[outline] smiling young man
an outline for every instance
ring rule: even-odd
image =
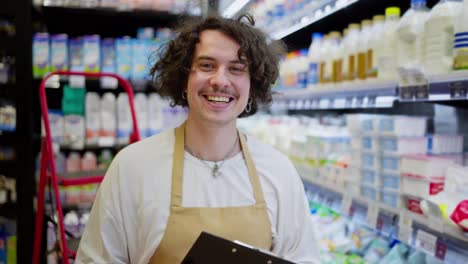
[[[101,185],[80,245],[76,263],[126,263],[175,264],[181,261],[201,232],[205,231],[232,240],[237,240],[267,250],[296,263],[320,263],[318,252],[303,186],[293,165],[286,157],[271,147],[239,132],[236,127],[237,118],[251,115],[256,112],[259,103],[269,103],[271,99],[271,85],[277,79],[279,57],[283,47],[275,42],[269,43],[263,33],[253,27],[253,19],[248,15],[238,20],[215,17],[183,24],[177,37],[170,42],[152,71],[160,94],[171,99],[174,105],[188,106],[189,114],[185,123],[176,129],[167,131],[129,146],[120,152],[113,161]]]

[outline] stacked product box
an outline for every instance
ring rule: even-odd
[[[423,154],[427,152],[426,121],[425,117],[392,116],[380,115],[347,115],[348,127],[352,132],[353,152],[355,157],[350,175],[354,175],[358,173],[360,177],[351,177],[348,186],[350,190],[358,188],[360,195],[373,201],[383,203],[393,207],[401,207],[402,205],[400,170],[400,163],[403,155],[412,154]]]

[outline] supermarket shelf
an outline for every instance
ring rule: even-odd
[[[119,9],[100,7],[87,8],[73,7],[49,6],[40,6],[35,9],[34,16],[40,19],[47,27],[48,32],[52,34],[57,34],[65,32],[71,36],[76,36],[92,34],[98,34],[104,37],[136,36],[138,27],[170,27],[176,23],[182,18],[191,17],[184,14],[176,14],[164,11]],[[69,23],[63,23],[63,21],[69,21]]]
[[[0,51],[7,51],[5,52],[9,55],[15,55],[13,54],[15,51],[15,40],[13,36],[6,36],[0,35]]]
[[[375,83],[355,84],[348,84],[334,88],[329,88],[318,91],[308,89],[298,90],[279,90],[274,96],[274,103],[284,104],[290,110],[328,109],[341,109],[364,108],[375,108],[392,107],[394,102],[397,98],[397,86],[396,82],[373,82]]]
[[[359,0],[354,0],[342,1],[336,0],[334,1],[326,1],[316,8],[310,15],[306,15],[300,19],[298,23],[296,23],[289,27],[274,32],[270,32],[270,36],[274,39],[281,39],[312,24],[316,22],[341,10],[342,10],[355,3]]]
[[[14,16],[15,14],[16,9],[15,8],[15,1],[2,1],[2,7],[0,10],[0,15],[10,16]]]
[[[380,203],[372,201],[363,197],[359,196],[351,196],[352,200],[358,203],[366,206],[373,205],[377,206],[379,212],[385,212],[393,214],[399,216],[400,219],[403,215],[418,225],[423,226],[425,230],[427,230],[432,233],[436,234],[436,236],[441,235],[446,239],[447,238],[456,241],[461,245],[468,245],[468,234],[463,232],[458,228],[454,226],[450,226],[439,221],[435,221],[425,216],[419,215],[402,208],[394,208],[385,204]],[[345,189],[340,187],[334,186],[318,179],[308,177],[303,179],[306,184],[311,184],[328,190],[341,195],[342,197],[349,194]],[[438,229],[434,229],[435,226]]]
[[[17,214],[16,211],[16,204],[11,203],[7,203],[5,204],[1,204],[0,207],[0,217],[4,217],[10,219],[16,219]]]
[[[331,88],[324,88],[320,91],[307,89],[297,90],[281,90],[276,93],[274,97],[274,104],[280,105],[284,108],[291,110],[330,109],[376,108],[392,107],[395,101],[410,103],[427,102],[437,102],[454,103],[468,101],[468,71],[461,71],[443,75],[427,77],[427,84],[417,86],[397,87],[397,82],[380,82],[345,85],[341,85]]]
[[[424,101],[456,101],[468,99],[467,95],[468,93],[468,71],[459,71],[448,74],[429,77],[426,85],[403,87],[399,87],[399,96],[402,101],[415,101],[419,102]]]

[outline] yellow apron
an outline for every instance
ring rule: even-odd
[[[175,139],[172,174],[172,179],[171,202],[170,213],[167,225],[163,238],[150,260],[149,264],[179,264],[183,259],[201,232],[205,231],[224,238],[232,240],[237,240],[265,250],[270,250],[272,246],[272,239],[271,224],[268,216],[267,209],[260,183],[256,170],[246,144],[244,136],[239,132],[241,147],[248,170],[256,201],[254,205],[248,206],[218,208],[182,207],[182,184],[184,160],[184,146],[185,124],[175,129]]]

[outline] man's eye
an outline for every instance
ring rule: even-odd
[[[202,63],[199,65],[200,69],[201,69],[205,71],[208,71],[214,69],[214,66],[212,64],[206,63]]]
[[[233,66],[229,69],[234,73],[238,73],[236,74],[242,73],[246,71],[246,67],[238,66]]]

